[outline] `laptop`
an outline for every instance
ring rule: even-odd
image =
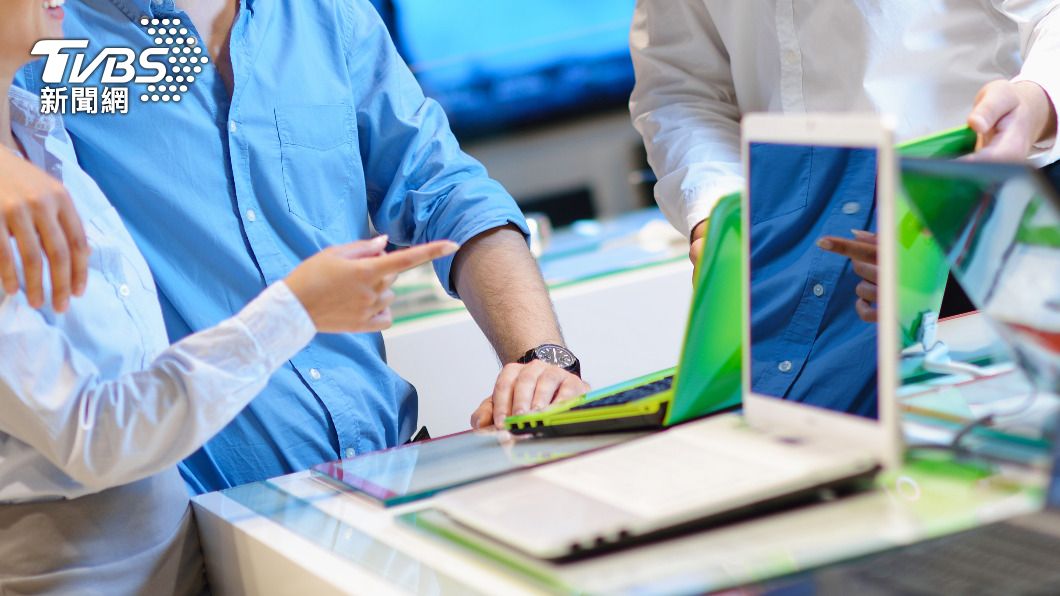
[[[730,289],[740,285],[739,259],[741,218],[739,193],[723,197],[712,212],[699,265],[680,359],[677,367],[627,381],[545,409],[506,418],[505,427],[514,434],[557,436],[663,428],[740,406],[741,312],[740,296]],[[938,314],[947,273],[944,260],[904,201],[896,201],[896,213],[902,293],[899,310],[901,341],[907,346],[923,333],[921,320],[927,315]],[[910,141],[896,147],[899,154],[921,157],[956,157],[973,151],[977,135],[965,126]]]
[[[1038,390],[1060,394],[1060,195],[1051,181],[1041,172],[1027,165],[909,158],[902,161],[902,183],[913,207],[946,255],[955,278],[973,303],[997,331],[1019,367]]]
[[[866,366],[847,372],[855,387],[868,391],[873,402],[868,414],[847,412],[844,405],[864,405],[863,396],[818,390],[817,402],[764,392],[750,375],[753,359],[766,360],[757,328],[746,322],[742,325],[746,350],[742,355],[744,414],[700,419],[592,454],[462,488],[438,497],[435,507],[458,524],[532,556],[548,560],[573,559],[657,538],[674,532],[725,522],[813,498],[823,491],[844,490],[870,479],[881,467],[897,463],[901,451],[893,393],[895,346],[890,336],[896,324],[862,325],[858,328],[874,340],[859,346]],[[756,258],[755,251],[776,249],[771,244],[790,242],[784,254],[798,255],[799,268],[827,258],[835,271],[850,270],[849,262],[816,246],[821,229],[813,225],[776,239],[770,234],[780,226],[799,226],[818,218],[849,233],[851,227],[879,225],[881,291],[879,320],[893,321],[893,278],[891,201],[876,201],[874,196],[893,197],[894,169],[891,128],[878,117],[761,115],[745,117],[743,127],[748,186],[742,206],[744,238],[742,283],[725,289],[734,295],[745,296],[742,322],[759,319],[759,265],[775,265],[774,260]],[[839,169],[823,170],[819,181],[831,183],[805,205],[795,205],[812,185],[799,180],[802,159],[815,152],[827,153]],[[811,306],[818,298],[833,311],[854,307],[854,293],[797,300]],[[827,363],[810,358],[796,369],[784,367],[780,374],[804,375]],[[855,190],[864,212],[850,214],[851,188]],[[773,212],[762,221],[752,222],[762,208]],[[845,169],[857,154],[857,171]]]
[[[739,284],[740,218],[740,196],[733,194],[722,199],[713,212],[700,262],[678,367],[640,377],[539,411],[507,417],[505,425],[512,434],[533,434],[543,436],[571,435],[662,428],[740,405],[740,295],[731,290]]]
[[[977,308],[988,318],[1032,384],[1042,393],[1060,394],[1060,196],[1055,185],[1039,171],[1025,165],[904,158],[901,162],[902,184],[911,204],[944,252],[955,277]],[[1060,435],[1054,428],[1052,469],[1044,510],[825,568],[772,584],[766,593],[869,594],[1060,594]]]

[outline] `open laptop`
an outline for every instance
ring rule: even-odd
[[[1041,392],[1060,394],[1060,197],[1055,186],[1040,172],[1026,165],[903,158],[901,181],[913,207],[945,253],[955,277],[979,311],[989,319],[1029,380]],[[1052,468],[1045,510],[825,568],[772,584],[767,593],[867,594],[1060,594],[1060,436],[1054,427]]]
[[[662,428],[729,409],[740,405],[741,313],[740,295],[730,289],[740,285],[739,259],[741,218],[739,194],[723,197],[712,212],[697,275],[679,366],[588,393],[583,397],[534,412],[506,418],[506,428],[513,433],[552,436]],[[898,305],[901,339],[907,346],[922,332],[921,321],[925,314],[938,314],[947,272],[943,259],[903,200],[895,202],[902,281],[898,284],[903,294]],[[976,135],[963,126],[907,142],[897,147],[898,154],[919,157],[956,157],[973,151]]]
[[[947,257],[954,276],[973,303],[998,332],[1015,361],[1038,390],[1060,394],[1060,195],[1051,181],[1041,172],[1027,165],[920,159],[905,159],[902,163],[902,183],[912,204]]]
[[[661,428],[740,405],[740,295],[731,290],[739,285],[740,217],[740,197],[735,194],[723,198],[715,209],[709,225],[690,309],[681,356],[677,367],[634,379],[537,412],[508,417],[505,426],[514,434],[533,434],[551,436]]]
[[[867,405],[861,394],[842,395],[817,387],[817,401],[837,408],[809,405],[813,400],[763,393],[750,375],[753,360],[767,359],[758,349],[765,344],[751,324],[745,323],[743,363],[745,416],[722,416],[691,422],[607,450],[473,485],[440,496],[435,507],[459,524],[535,557],[557,561],[611,549],[673,532],[753,514],[870,478],[881,466],[896,463],[901,449],[893,399],[894,358],[893,324],[880,324],[879,340],[860,343],[864,366],[847,374],[872,402],[864,416],[849,413],[844,406]],[[876,201],[874,196],[893,197],[894,167],[890,128],[876,116],[748,116],[744,122],[744,155],[748,184],[743,207],[746,266],[742,284],[726,291],[751,297],[742,321],[758,320],[760,265],[774,265],[773,259],[756,259],[755,251],[776,249],[775,226],[796,226],[820,218],[837,231],[879,225],[880,321],[893,320],[893,277],[891,200]],[[850,263],[816,246],[822,228],[812,225],[779,239],[787,254],[799,254],[800,268],[826,258],[833,271],[849,271]],[[839,169],[821,170],[821,180],[800,180],[805,158],[820,149]],[[854,293],[816,296],[798,298],[800,304],[827,303],[831,314],[854,305]],[[825,363],[809,358],[792,374],[803,375]],[[803,205],[797,204],[811,187],[820,194]],[[873,337],[876,326],[865,323],[858,329]],[[859,159],[856,172],[846,167],[855,153]],[[853,199],[866,210],[850,214]],[[773,211],[770,216],[754,220],[760,209]],[[793,373],[793,368],[782,367],[781,374]],[[823,335],[811,333],[810,344]],[[848,185],[848,174],[858,179]]]

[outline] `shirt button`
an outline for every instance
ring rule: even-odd
[[[799,58],[799,54],[794,50],[789,50],[784,53],[784,61],[789,65],[793,65],[797,62]]]
[[[779,372],[786,373],[791,371],[793,367],[792,362],[786,360],[781,362],[778,366]]]
[[[238,128],[237,124],[234,120],[229,123],[229,129],[232,134],[236,133]]]
[[[821,284],[815,284],[813,288],[813,292],[816,297],[822,297],[825,292],[825,287]]]
[[[248,209],[246,212],[246,219],[250,222],[255,222],[256,220],[256,212],[252,209]]]
[[[861,209],[860,205],[856,202],[846,202],[842,207],[842,212],[847,215],[853,215],[858,213]]]
[[[309,372],[310,376],[313,380],[318,380],[321,378],[321,374],[319,370],[315,368],[311,368]]]
[[[354,457],[355,455],[355,450],[352,448],[347,448],[345,451],[345,458],[349,459]]]
[[[120,295],[124,297],[128,297],[131,293],[130,289],[128,285],[122,284],[119,288],[118,290]]]

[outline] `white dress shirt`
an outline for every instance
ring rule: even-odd
[[[63,182],[83,220],[92,253],[85,296],[73,299],[66,314],[30,308],[23,292],[5,296],[0,289],[0,502],[22,502],[77,497],[146,478],[174,466],[227,424],[264,387],[271,373],[304,347],[317,332],[308,314],[284,282],[275,283],[235,316],[169,347],[154,283],[148,267],[117,214],[95,184],[79,167],[69,138],[58,117],[41,116],[37,97],[17,88],[10,89],[13,129],[32,162]]]
[[[659,178],[655,198],[672,224],[685,234],[709,215],[717,199],[742,187],[739,147],[741,115],[752,112],[879,112],[896,117],[898,140],[906,140],[965,123],[979,89],[990,80],[1018,78],[1036,82],[1048,92],[1055,106],[1060,100],[1060,0],[689,0],[638,0],[630,37],[637,82],[630,104],[634,125],[644,138],[650,163]],[[1038,147],[1037,163],[1044,164],[1060,159],[1060,149],[1051,140]]]

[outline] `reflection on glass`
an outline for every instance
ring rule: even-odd
[[[751,371],[752,391],[756,394],[801,402],[832,410],[877,418],[877,326],[859,316],[855,289],[862,279],[854,270],[851,259],[821,247],[823,239],[871,241],[876,228],[875,203],[877,157],[875,149],[754,143],[749,152]]]
[[[379,500],[389,506],[424,498],[444,490],[519,469],[526,468],[623,442],[640,435],[626,433],[554,438],[515,437],[506,432],[490,431],[474,431],[370,453],[351,459],[318,465],[313,469],[318,473]]]
[[[924,160],[903,160],[903,184],[912,204],[946,254],[954,275],[970,299],[996,328],[1018,364],[1038,389],[1060,394],[1060,218],[1054,188],[1036,172],[1024,166]]]

